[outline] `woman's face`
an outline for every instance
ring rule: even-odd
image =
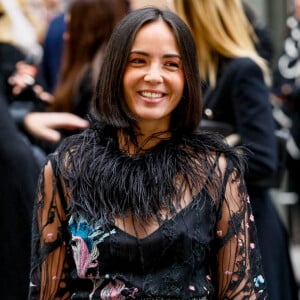
[[[123,89],[126,103],[129,109],[138,119],[138,126],[143,130],[159,130],[161,131],[169,129],[171,114],[180,101],[183,94],[184,86],[185,82],[182,61],[176,39],[170,27],[164,21],[156,21],[145,25],[138,31],[132,46],[127,63],[123,79]]]

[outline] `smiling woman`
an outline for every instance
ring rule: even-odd
[[[78,135],[74,135],[64,140],[55,154],[51,155],[41,174],[33,227],[33,243],[30,299],[193,299],[197,300],[214,299],[265,299],[267,292],[265,288],[255,227],[244,179],[244,158],[239,150],[229,147],[219,136],[197,131],[201,116],[201,100],[196,48],[190,32],[183,21],[173,13],[152,7],[134,11],[120,22],[110,39],[99,77],[91,115],[91,127]]]
[[[177,106],[182,97],[184,88],[184,76],[179,48],[174,35],[170,27],[164,21],[158,21],[144,26],[137,34],[132,47],[125,70],[123,80],[125,102],[128,108],[137,119],[137,126],[144,132],[152,133],[168,131],[170,125],[171,113]]]

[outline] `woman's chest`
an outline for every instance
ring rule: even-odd
[[[187,265],[188,262],[198,260],[198,263],[203,263],[210,251],[210,247],[215,235],[216,214],[212,205],[198,205],[194,207],[192,203],[171,218],[165,221],[155,230],[140,238],[137,231],[135,235],[125,231],[112,223],[105,226],[99,221],[89,223],[82,218],[77,219],[71,218],[69,223],[71,235],[71,243],[73,255],[77,270],[77,273],[84,277],[94,277],[108,273],[123,274],[133,273],[137,274],[147,272],[153,272],[155,268],[166,268],[175,264],[179,266]]]

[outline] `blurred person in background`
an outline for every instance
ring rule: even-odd
[[[281,124],[289,129],[290,133],[290,138],[287,144],[287,168],[288,172],[287,189],[289,191],[295,192],[298,197],[298,203],[300,203],[300,183],[299,179],[300,165],[300,0],[294,0],[293,11],[287,18],[286,23],[286,37],[284,41],[282,52],[278,59],[273,76],[273,92],[277,97],[277,99],[283,113],[278,120]]]
[[[16,64],[16,71],[13,75],[20,75],[10,77],[10,84],[14,86],[13,92],[16,98],[25,98],[19,95],[27,85],[37,88],[37,92],[42,87],[37,87],[38,83],[45,87],[44,75],[41,71],[41,62],[44,58],[45,54],[44,53],[46,38],[46,32],[48,34],[49,26],[54,18],[61,14],[64,10],[64,1],[52,0],[17,0],[15,6],[18,6],[18,9],[23,17],[30,24],[31,28],[34,33],[36,41],[40,48],[35,47],[31,47],[24,58]],[[7,25],[8,32],[17,25],[16,31],[21,35],[24,29],[22,27],[15,14],[11,14],[12,23],[9,29]],[[28,39],[27,35],[23,36],[24,41]],[[37,73],[39,75],[38,80],[36,77]],[[5,2],[8,0],[0,0]],[[25,78],[24,82],[21,81]],[[17,40],[18,36],[16,36]]]
[[[6,99],[0,89],[0,182],[0,255],[1,259],[0,270],[0,298],[3,300],[13,300],[26,299],[28,294],[29,282],[30,254],[31,226],[33,202],[35,194],[37,181],[40,169],[35,159],[30,145],[24,140],[10,115]]]
[[[50,106],[50,110],[57,111],[71,112],[82,117],[85,117],[90,107],[90,99],[92,98],[95,88],[95,83],[101,68],[102,61],[108,41],[115,26],[129,11],[130,5],[128,0],[72,0],[69,5],[65,16],[66,24],[66,30],[64,34],[64,42],[61,66],[57,85],[53,93],[54,97],[53,101]],[[84,11],[85,18],[81,18]]]
[[[25,14],[33,24],[36,30],[38,38],[39,44],[43,44],[44,39],[50,23],[56,16],[64,11],[66,4],[68,0],[19,0],[23,8]]]
[[[26,299],[28,294],[29,282],[30,250],[32,210],[40,166],[36,154],[28,141],[21,132],[11,115],[10,106],[14,98],[11,86],[8,82],[9,77],[16,71],[16,64],[32,54],[32,51],[36,51],[40,57],[41,49],[34,26],[24,13],[21,2],[14,0],[0,0],[0,140],[0,214],[0,241],[1,245],[0,254],[1,259],[0,270],[0,298],[4,300],[13,300]],[[36,76],[36,69],[31,67],[29,72],[32,76]],[[30,95],[26,92],[21,96],[25,98]]]
[[[71,1],[67,0],[62,1],[56,0],[48,0],[46,2],[48,7],[55,11],[55,13],[52,12],[51,17],[49,21],[43,42],[43,54],[42,61],[40,67],[40,71],[44,80],[44,88],[47,92],[52,93],[56,85],[60,68],[64,42],[63,37],[66,29],[65,14],[68,4]]]
[[[130,9],[130,3],[125,0],[73,0],[68,4],[64,17],[66,23],[65,32],[62,26],[59,30],[64,39],[62,56],[58,76],[58,81],[53,92],[51,99],[47,106],[46,110],[53,112],[67,112],[85,118],[90,108],[90,100],[94,92],[95,84],[95,79],[100,70],[102,57],[105,51],[106,45],[115,26],[120,19],[127,14]],[[56,146],[42,141],[40,145],[47,152],[51,152]],[[65,130],[64,135],[72,134],[73,132]],[[46,58],[51,59],[51,52]],[[82,18],[83,11],[86,17]],[[57,32],[57,39],[59,37]],[[35,127],[34,124],[31,128]]]
[[[47,30],[43,44],[43,56],[42,61],[40,67],[40,71],[42,74],[45,83],[44,88],[46,91],[52,94],[56,86],[58,78],[60,68],[61,64],[62,56],[64,41],[63,37],[66,29],[65,14],[64,12],[54,17],[50,23]]]
[[[268,28],[258,17],[256,12],[253,6],[248,2],[244,0],[242,3],[243,8],[247,18],[254,30],[255,35],[251,35],[254,42],[255,47],[259,55],[264,58],[271,68],[275,53],[274,46],[270,30]]]
[[[256,52],[254,30],[246,16],[240,0],[173,0],[173,6],[178,15],[188,24],[196,41],[198,52],[200,74],[203,80],[204,104],[203,108],[204,118],[222,123],[231,128],[235,141],[231,140],[227,137],[228,142],[238,143],[246,146],[252,152],[248,156],[248,168],[246,176],[246,181],[257,226],[259,241],[270,300],[285,299],[294,300],[298,298],[297,289],[289,252],[289,241],[287,233],[270,196],[270,180],[277,169],[277,144],[274,132],[275,128],[269,97],[270,72],[266,61]]]
[[[25,13],[26,9],[26,2],[23,0],[0,0],[0,10],[1,14],[0,23],[0,41],[13,45],[19,48],[25,55],[31,52],[32,49],[41,48],[38,37],[37,29],[36,28],[29,16]]]
[[[18,0],[0,0],[0,44],[1,60],[0,64],[1,84],[2,91],[11,102],[12,93],[12,89],[8,82],[8,78],[16,71],[16,64],[20,61],[24,61],[28,57],[32,55],[38,64],[42,56],[42,48],[38,41],[37,33],[34,26],[25,14],[23,8]],[[36,76],[36,69],[35,67],[30,70],[32,76]]]
[[[38,41],[37,33],[33,24],[25,13],[25,2],[16,0],[9,1],[5,0],[0,0],[0,89],[4,99],[9,107],[9,111],[22,135],[24,139],[27,139],[30,145],[30,141],[28,131],[24,125],[24,118],[30,111],[40,111],[44,109],[50,99],[46,93],[41,93],[37,88],[44,82],[39,74],[38,66],[41,60],[43,53],[42,47]],[[42,134],[45,135],[45,126],[41,125],[46,123],[49,128],[56,128],[59,123],[68,128],[73,128],[82,127],[82,121],[71,117],[62,116],[55,120],[48,118],[36,127],[43,131]],[[36,146],[32,145],[36,160],[42,165],[45,155],[44,151]]]
[[[0,40],[2,48],[7,47],[6,56],[7,58],[4,63],[6,66],[6,77],[16,74],[20,74],[20,77],[12,78],[10,83],[15,87],[12,91],[14,96],[20,99],[29,98],[28,94],[24,94],[19,95],[27,85],[32,86],[36,86],[40,80],[39,84],[43,84],[40,76],[36,79],[38,72],[39,65],[43,56],[43,43],[46,30],[51,19],[61,10],[63,6],[60,1],[48,0],[0,0],[0,10],[2,10],[2,16],[0,20]],[[16,49],[21,53],[17,56],[11,55],[10,50],[14,54]],[[51,18],[46,18],[46,16],[51,10]],[[21,80],[22,75],[24,79],[24,85]],[[17,88],[19,84],[21,88]]]
[[[95,87],[95,80],[100,70],[102,61],[102,57],[105,52],[106,45],[114,28],[118,21],[128,13],[130,9],[130,3],[126,0],[74,0],[69,2],[64,16],[66,24],[65,32],[62,26],[59,30],[64,38],[62,60],[59,70],[58,81],[52,94],[48,93],[43,87],[39,94],[42,100],[46,99],[44,102],[44,110],[50,117],[49,113],[55,112],[58,118],[62,119],[58,113],[70,113],[78,117],[85,118],[90,108],[90,101],[93,95]],[[41,139],[45,135],[40,133],[39,123],[42,117],[38,112],[24,115],[22,121],[28,135],[32,143],[38,145],[46,153],[52,152],[63,137],[74,133],[73,122],[68,128],[66,123],[59,131],[55,136],[60,138],[54,144],[51,136],[51,142]],[[52,53],[48,53],[47,58],[50,59]],[[47,118],[51,124],[54,119]],[[55,126],[64,123],[59,121]],[[84,12],[85,18],[81,18]],[[60,38],[57,32],[56,38]],[[52,52],[53,56],[58,53]],[[77,121],[73,117],[72,121]]]
[[[0,0],[0,86],[1,92],[17,125],[19,130],[22,131],[22,122],[24,113],[36,107],[44,106],[42,99],[36,95],[33,85],[39,81],[37,64],[40,62],[42,55],[42,48],[38,41],[36,30],[33,25],[24,12],[24,6],[17,0],[8,1],[6,0]],[[22,88],[11,84],[10,79],[13,74],[21,74],[15,76],[18,81],[22,76],[21,84]],[[34,148],[38,160],[44,156],[38,148]],[[30,64],[24,62],[28,59],[32,60]],[[15,113],[14,107],[17,107],[17,113]]]

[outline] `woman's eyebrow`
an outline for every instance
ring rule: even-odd
[[[166,58],[175,58],[173,57],[181,59],[182,58],[179,54],[175,53],[174,54],[172,53],[168,54],[165,54],[161,57]],[[135,51],[131,51],[130,54],[130,55],[135,54],[146,56],[148,56],[149,58],[150,54],[148,53],[143,51],[133,50]]]
[[[146,56],[150,56],[150,54],[146,52],[142,51],[134,50],[135,51],[131,51],[130,54],[130,55],[135,54]]]
[[[177,58],[182,59],[181,55],[177,54],[173,53],[175,54],[166,54],[162,56],[165,58]]]

